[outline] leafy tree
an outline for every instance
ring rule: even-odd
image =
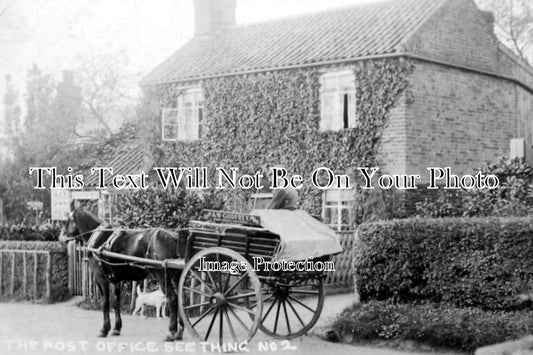
[[[117,123],[123,123],[134,116],[135,95],[131,89],[136,87],[137,76],[129,73],[124,69],[127,65],[127,60],[119,55],[102,55],[97,58],[80,60],[81,66],[78,70],[81,85],[82,121],[77,125],[75,134],[79,137],[92,139],[99,143],[117,132]]]

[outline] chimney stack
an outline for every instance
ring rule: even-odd
[[[226,27],[234,25],[236,24],[235,18],[236,0],[194,0],[195,12],[195,36],[204,36],[213,34],[221,30]]]

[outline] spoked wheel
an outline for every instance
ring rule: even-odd
[[[260,328],[263,332],[273,337],[288,339],[300,336],[306,334],[316,323],[321,313],[324,302],[324,288],[322,277],[318,276],[314,276],[309,278],[304,277],[300,278],[285,279],[281,278],[277,280],[266,280],[263,284],[263,312],[262,321]]]
[[[262,313],[261,284],[252,266],[243,256],[229,249],[218,247],[213,247],[199,252],[192,257],[185,267],[180,279],[178,291],[179,297],[179,312],[189,333],[197,340],[219,344],[240,343],[250,340],[256,332],[260,322]],[[208,271],[218,267],[221,271]],[[232,266],[236,266],[228,271],[228,266]],[[254,304],[253,309],[248,305]],[[244,267],[235,267],[242,264]]]

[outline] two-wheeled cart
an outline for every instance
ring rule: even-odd
[[[178,287],[179,313],[188,332],[197,340],[220,343],[239,343],[250,340],[258,329],[271,336],[286,339],[303,335],[313,327],[319,318],[324,302],[324,275],[333,265],[328,256],[342,251],[337,237],[333,231],[303,211],[275,210],[257,210],[248,215],[223,211],[204,211],[201,219],[189,222],[185,258],[161,261],[134,257],[104,251],[90,250],[117,259],[154,268],[183,269]]]

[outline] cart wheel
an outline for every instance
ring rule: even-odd
[[[319,276],[310,278],[298,278],[290,280],[268,280],[263,283],[263,308],[264,310],[260,327],[263,332],[273,337],[288,339],[300,336],[306,334],[316,323],[320,316],[324,302],[324,288],[322,277]]]
[[[252,266],[243,256],[227,248],[214,247],[197,252],[189,261],[183,270],[178,289],[179,303],[179,312],[189,333],[198,340],[226,346],[228,344],[235,345],[251,339],[259,326],[262,312],[261,289],[261,284]],[[210,264],[223,266],[220,271],[210,271],[212,267],[206,267],[206,262],[216,262]],[[231,273],[227,270],[227,266],[236,265],[245,265]],[[253,310],[249,305],[254,304]]]

